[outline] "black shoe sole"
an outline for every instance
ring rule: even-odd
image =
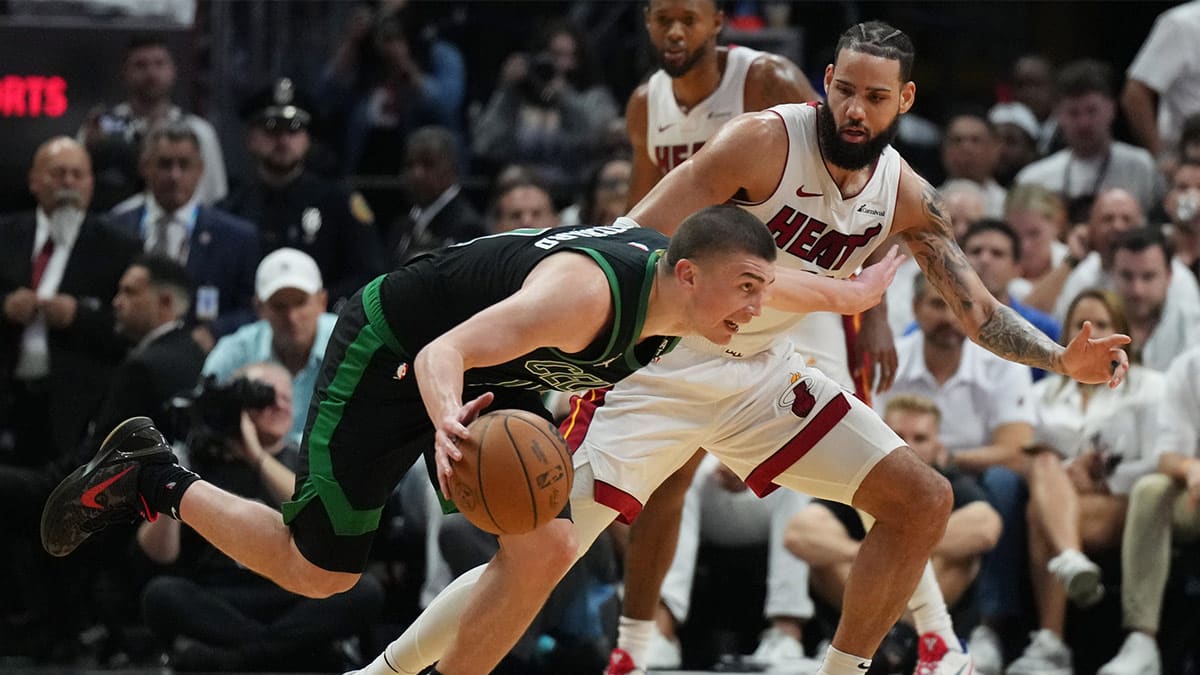
[[[134,417],[124,421],[112,430],[104,440],[96,454],[89,462],[67,476],[48,497],[43,510],[40,525],[40,531],[43,548],[51,555],[61,557],[69,555],[93,533],[65,523],[64,504],[77,502],[81,495],[81,485],[117,454],[121,454],[119,461],[136,462],[142,458],[169,451],[168,446],[158,444],[132,451],[120,451],[120,446],[137,433],[151,428],[157,434],[152,419],[145,417]],[[61,538],[63,527],[75,527],[74,537],[65,542],[54,541]]]

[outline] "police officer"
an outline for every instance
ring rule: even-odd
[[[305,167],[311,144],[309,129],[313,106],[288,78],[281,78],[246,102],[241,112],[248,125],[247,146],[255,165],[254,176],[225,202],[225,209],[258,225],[264,254],[285,246],[300,249],[315,259],[326,282],[331,308],[384,270],[381,243],[375,230],[373,213],[362,196],[316,174]]]

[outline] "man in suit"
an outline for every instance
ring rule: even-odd
[[[94,186],[89,156],[80,144],[66,136],[49,139],[38,149],[29,176],[29,186],[38,204],[35,212],[11,216],[0,223],[0,288],[0,426],[7,426],[14,452],[10,460],[20,464],[35,464],[52,459],[77,445],[104,394],[111,369],[123,356],[123,346],[114,334],[110,300],[116,292],[119,279],[138,249],[137,244],[87,214]]]
[[[475,238],[487,234],[482,219],[462,193],[456,159],[460,153],[453,133],[442,127],[429,126],[418,129],[408,139],[402,176],[405,189],[413,205],[408,214],[398,220],[387,234],[387,249],[392,264],[397,266],[422,253],[441,247]]]
[[[33,620],[24,621],[24,634],[33,652],[66,638],[93,620],[110,622],[130,617],[115,616],[123,610],[105,602],[98,606],[83,602],[90,610],[82,613],[78,594],[89,586],[90,573],[75,566],[48,565],[38,549],[36,533],[40,511],[52,488],[82,461],[94,453],[103,433],[130,416],[158,414],[172,395],[195,385],[205,356],[183,325],[191,298],[191,284],[185,269],[167,257],[145,255],[126,268],[110,306],[114,308],[116,333],[134,346],[122,363],[115,368],[107,386],[99,388],[107,393],[88,438],[55,461],[47,461],[35,468],[0,465],[0,511],[6,515],[0,524],[0,578],[22,579],[6,611],[25,612]],[[135,574],[125,565],[107,565],[103,573],[116,583],[136,586]],[[91,558],[124,555],[123,539],[116,538],[93,550]]]
[[[114,225],[123,232],[142,241],[145,252],[166,256],[185,266],[195,285],[195,295],[188,321],[194,325],[193,337],[207,352],[218,338],[253,320],[254,273],[259,259],[259,237],[253,224],[224,211],[197,203],[197,189],[204,171],[199,138],[189,126],[180,121],[155,127],[145,138],[140,160],[140,169],[148,187],[144,205],[114,217]]]

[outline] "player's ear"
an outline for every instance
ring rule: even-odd
[[[824,76],[824,87],[826,99],[828,99],[830,88],[833,80],[834,70],[834,66],[832,63],[827,65]]]
[[[915,101],[915,92],[916,86],[914,81],[908,81],[902,85],[900,92],[900,114],[908,113]]]
[[[697,271],[697,267],[695,263],[688,259],[682,258],[675,264],[674,269],[675,278],[681,286],[694,286],[696,282]]]

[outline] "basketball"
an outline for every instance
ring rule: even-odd
[[[468,426],[471,439],[458,442],[463,459],[452,463],[453,472],[448,483],[451,499],[462,514],[480,529],[496,534],[524,534],[555,518],[567,504],[573,480],[573,465],[565,441],[550,422],[532,413],[521,410],[499,410],[480,416]]]

